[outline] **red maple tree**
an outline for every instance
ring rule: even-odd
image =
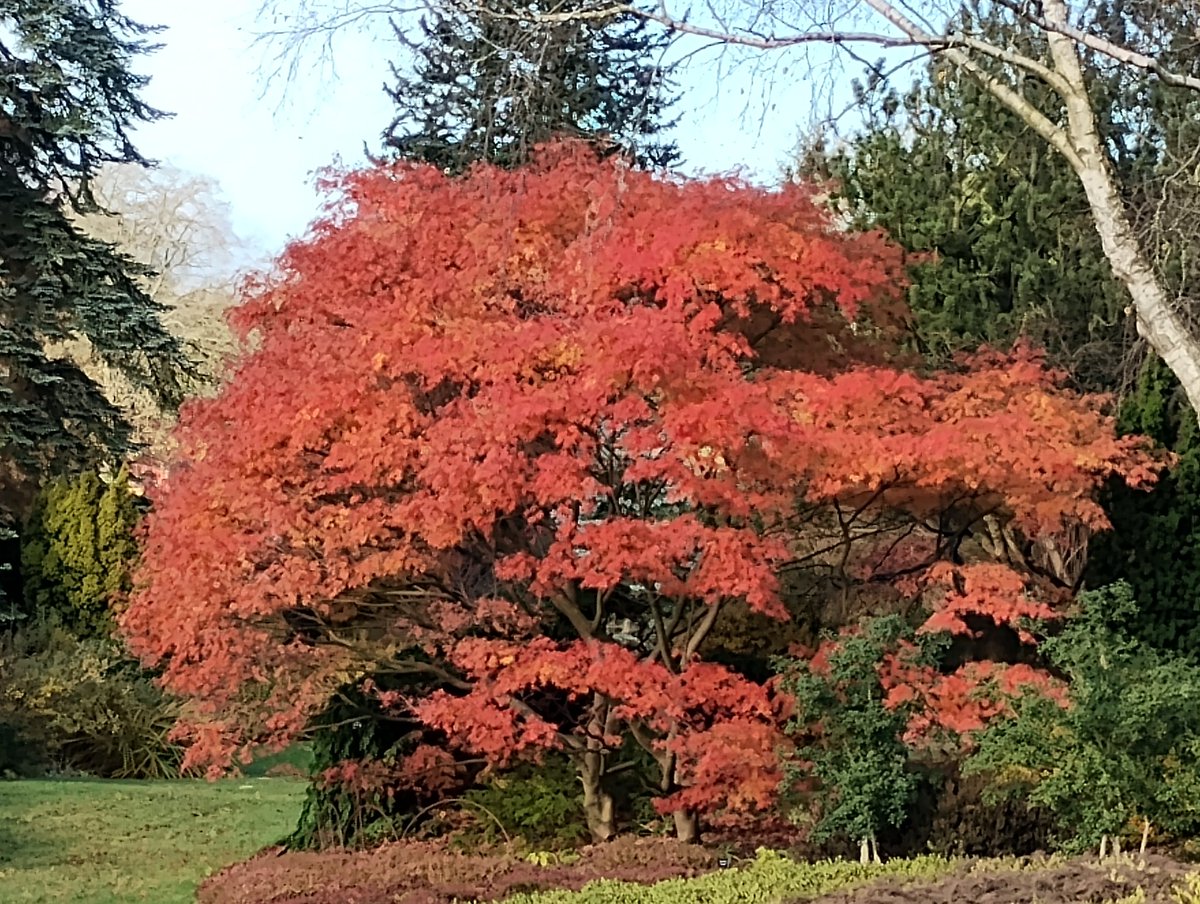
[[[383,706],[406,708],[450,740],[496,761],[562,748],[578,765],[590,829],[600,839],[616,831],[608,778],[634,743],[653,753],[663,812],[673,812],[681,837],[696,837],[698,812],[723,816],[769,806],[777,787],[778,704],[761,685],[698,655],[724,607],[736,601],[763,615],[785,619],[778,572],[801,561],[855,560],[875,581],[926,581],[980,512],[1031,539],[1104,522],[1094,489],[1111,474],[1149,481],[1154,465],[1136,440],[1118,439],[1093,400],[1062,391],[1034,354],[982,355],[952,373],[927,377],[886,366],[887,354],[856,364],[861,344],[879,350],[896,322],[902,258],[881,236],[840,233],[800,186],[767,191],[724,180],[662,179],[563,145],[516,172],[480,167],[459,180],[410,164],[330,176],[331,205],[308,239],[289,246],[273,272],[250,284],[236,319],[257,344],[216,399],[194,402],[181,416],[178,456],[148,518],[139,584],[122,622],[133,646],[193,706],[180,732],[191,742],[187,763],[222,769],[255,744],[286,744],[341,687],[370,680]],[[969,604],[1018,613],[1004,582],[993,580]],[[387,686],[397,676],[424,680],[419,695]]]

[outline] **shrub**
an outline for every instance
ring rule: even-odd
[[[567,890],[521,894],[505,899],[506,904],[741,904],[754,901],[771,902],[792,899],[808,899],[883,878],[910,879],[933,878],[947,871],[952,863],[941,858],[925,857],[892,861],[883,865],[854,864],[845,861],[799,862],[768,850],[760,850],[756,859],[745,866],[711,873],[699,878],[681,878],[664,880],[648,888],[623,881],[607,879],[589,884],[577,893]]]
[[[63,625],[83,637],[107,636],[113,630],[111,609],[130,589],[130,572],[138,550],[133,532],[138,520],[136,498],[130,490],[127,472],[123,469],[107,483],[96,472],[85,472],[73,478],[58,478],[43,487],[22,532],[21,563],[26,612],[33,617],[56,616]]]
[[[900,850],[907,852],[922,851],[955,857],[991,857],[1003,855],[1025,856],[1050,849],[1055,827],[1054,814],[1041,807],[1030,807],[1019,799],[997,798],[990,793],[991,786],[987,775],[961,776],[961,762],[940,763],[919,793],[917,804],[910,813],[910,819],[899,831]]]
[[[147,673],[126,657],[116,641],[100,637],[80,639],[61,626],[39,621],[0,641],[0,721],[12,727],[25,743],[40,748],[52,764],[104,777],[119,778],[164,778],[177,776],[181,753],[167,738],[177,716],[176,704],[164,696]]]
[[[1059,635],[1044,638],[1041,649],[1055,668],[1069,678],[1069,703],[1066,707],[1046,698],[1028,697],[1018,702],[1014,717],[996,723],[980,736],[978,751],[967,763],[964,771],[994,776],[993,795],[1014,795],[1055,812],[1060,830],[1060,842],[1065,848],[1080,850],[1127,831],[1132,824],[1152,825],[1176,835],[1195,833],[1200,824],[1200,668],[1181,656],[1165,653],[1127,635],[1118,627],[1136,620],[1136,607],[1128,584],[1081,595],[1081,614],[1068,622]]]
[[[577,845],[587,839],[588,831],[583,816],[580,786],[573,765],[562,755],[548,755],[541,764],[521,764],[513,769],[494,775],[480,786],[464,793],[464,801],[482,811],[474,829],[467,837],[479,837],[486,843],[499,843],[501,826],[509,838],[522,840],[527,846],[556,850]]]
[[[382,713],[376,700],[353,687],[346,687],[312,727],[310,783],[297,827],[284,843],[290,850],[319,850],[331,847],[369,847],[385,841],[396,840],[422,826],[413,821],[432,820],[438,813],[435,806],[439,801],[456,797],[471,777],[464,769],[457,782],[413,783],[389,782],[383,773],[392,772],[419,748],[437,740],[414,721],[401,717],[388,718]],[[351,771],[373,773],[383,781],[343,781],[348,766],[356,768]],[[414,684],[392,683],[386,689],[413,691]]]
[[[788,772],[792,787],[811,787],[794,810],[797,820],[807,822],[812,804],[818,811],[811,838],[818,843],[837,836],[860,842],[863,863],[873,854],[877,860],[876,839],[881,831],[901,825],[916,795],[918,777],[910,763],[910,750],[902,739],[910,715],[905,707],[885,707],[885,691],[879,678],[879,663],[908,630],[898,616],[865,621],[859,631],[828,640],[811,661],[783,661],[782,688],[795,701],[795,713],[785,729],[796,743],[788,758]]]
[[[470,854],[454,849],[447,841],[393,842],[370,851],[291,852],[280,855],[276,851],[227,869],[206,882],[198,893],[199,904],[317,904],[448,904],[476,899],[501,900],[523,892],[561,888],[578,889],[600,878],[616,878],[636,889],[670,877],[694,875],[717,866],[713,855],[704,849],[668,839],[622,839],[609,844],[581,849],[577,858],[532,858],[509,850]]]
[[[25,613],[19,599],[19,593],[14,593],[15,585],[13,564],[19,557],[19,536],[3,519],[0,514],[0,629],[8,628],[25,617]],[[17,555],[12,554],[13,547],[16,547]]]

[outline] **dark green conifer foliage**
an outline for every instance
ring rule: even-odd
[[[147,40],[153,31],[122,16],[114,0],[0,0],[0,489],[27,482],[48,471],[75,469],[128,447],[129,425],[89,377],[53,347],[85,337],[98,357],[170,405],[180,400],[184,357],[179,344],[159,322],[160,308],[137,286],[138,267],[109,246],[83,236],[67,218],[68,209],[94,209],[88,181],[97,168],[110,161],[143,162],[128,136],[131,128],[164,115],[138,99],[146,79],[131,72],[137,58],[152,48]]]
[[[1128,297],[1112,278],[1076,176],[1065,161],[986,92],[953,68],[932,64],[918,86],[904,93],[892,91],[876,72],[858,87],[866,125],[842,147],[813,147],[802,161],[801,172],[829,176],[840,183],[836,193],[855,227],[881,227],[922,260],[913,266],[910,296],[922,349],[934,362],[986,342],[1007,348],[1019,334],[1034,339],[1086,389],[1115,393],[1122,399],[1120,429],[1153,437],[1180,455],[1179,465],[1150,493],[1111,487],[1106,505],[1115,529],[1092,540],[1087,584],[1094,587],[1126,579],[1140,604],[1130,634],[1155,645],[1200,654],[1200,452],[1195,415],[1179,396],[1175,379],[1159,361],[1145,358],[1125,309]],[[1134,69],[1096,56],[1086,60],[1095,110],[1132,217],[1160,277],[1200,333],[1200,189],[1196,153],[1200,145],[1200,92],[1174,89]],[[1200,8],[1193,4],[1165,4],[1142,0],[1106,0],[1088,6],[1088,26],[1122,44],[1137,43],[1174,71],[1200,76]],[[969,7],[985,33],[1040,56],[1036,37],[1015,28],[1002,5],[976,0]],[[1023,84],[1023,95],[1053,118],[1062,114],[1043,85],[1031,76]]]
[[[1148,435],[1178,455],[1178,462],[1150,494],[1132,490],[1119,483],[1107,489],[1106,508],[1114,529],[1093,539],[1089,552],[1088,585],[1098,587],[1123,579],[1140,602],[1136,622],[1121,626],[1130,634],[1157,647],[1200,657],[1200,438],[1195,415],[1180,392],[1176,381],[1162,362],[1153,356],[1145,362],[1136,390],[1123,401],[1118,422],[1121,432]]]
[[[909,297],[923,353],[937,364],[956,354],[989,343],[1006,349],[1020,335],[1046,347],[1053,360],[1090,388],[1109,387],[1118,375],[1123,332],[1123,290],[1113,279],[1088,212],[1083,192],[1068,165],[991,96],[955,70],[931,68],[928,81],[901,95],[874,78],[856,87],[868,118],[866,128],[845,146],[827,150],[817,145],[802,162],[802,172],[832,178],[838,186],[834,199],[845,205],[856,228],[882,228],[915,256]]]
[[[939,361],[956,351],[988,343],[1006,347],[1020,334],[1038,342],[1087,389],[1122,389],[1124,354],[1134,337],[1126,293],[1112,277],[1076,174],[1058,153],[972,79],[934,59],[916,86],[902,93],[891,88],[879,63],[855,89],[866,123],[843,146],[827,148],[817,141],[801,162],[801,172],[831,177],[841,185],[835,194],[857,227],[881,227],[918,257],[910,294],[924,352]],[[1195,148],[1200,145],[1200,93],[1165,86],[1136,69],[1095,54],[1084,59],[1097,117],[1135,224],[1165,286],[1194,305],[1200,285],[1200,185],[1193,177]],[[1130,1],[1091,3],[1084,17],[1089,28],[1111,36],[1118,43],[1150,48],[1166,66],[1193,75],[1200,72],[1200,55],[1195,52],[1200,13],[1193,5]],[[963,9],[964,30],[1037,59],[1045,57],[1044,37],[1017,23],[1004,3],[972,0]],[[1030,75],[1021,82],[1021,96],[1051,119],[1062,121],[1061,103],[1039,80]],[[981,66],[1003,69],[1003,64],[980,57]]]
[[[641,166],[670,167],[678,161],[677,148],[660,136],[672,123],[666,120],[670,71],[660,61],[668,39],[652,32],[643,20],[632,17],[569,21],[551,28],[502,15],[518,8],[507,0],[490,0],[492,15],[435,12],[421,22],[422,36],[412,70],[393,65],[394,85],[386,90],[397,106],[396,118],[384,133],[384,142],[398,157],[426,162],[455,174],[480,160],[507,167],[523,164],[537,144],[561,136],[590,140],[601,150],[628,152]],[[550,5],[539,0],[519,7],[523,11],[551,12]],[[564,11],[557,2],[552,11]]]

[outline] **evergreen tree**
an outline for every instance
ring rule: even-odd
[[[455,174],[479,160],[510,167],[523,163],[536,145],[559,135],[587,139],[603,150],[628,152],[641,166],[670,167],[679,159],[675,144],[662,140],[661,133],[673,123],[666,121],[670,70],[660,63],[668,38],[650,33],[644,20],[634,17],[573,19],[551,28],[516,17],[517,6],[509,0],[490,0],[488,13],[436,11],[420,23],[424,40],[418,45],[411,76],[393,64],[394,86],[386,90],[397,106],[396,117],[384,134],[384,142],[398,157],[430,163]],[[521,14],[552,11],[542,0],[520,5]]]
[[[163,115],[138,98],[146,80],[130,71],[136,57],[154,48],[147,42],[153,31],[122,16],[114,0],[0,0],[0,489],[14,490],[44,473],[79,468],[128,447],[130,426],[96,383],[60,350],[68,342],[86,338],[95,357],[170,405],[182,396],[183,357],[180,346],[159,321],[160,308],[138,286],[139,269],[110,246],[86,237],[70,222],[66,212],[95,210],[88,180],[105,162],[145,162],[131,143],[130,130]]]
[[[1136,388],[1123,401],[1118,422],[1121,432],[1148,435],[1178,455],[1177,462],[1150,494],[1130,489],[1118,481],[1107,490],[1105,504],[1113,529],[1096,537],[1090,545],[1086,580],[1089,586],[1102,587],[1120,580],[1128,583],[1139,602],[1135,621],[1120,625],[1125,632],[1156,647],[1200,657],[1200,437],[1196,417],[1173,376],[1157,357],[1146,360]]]
[[[901,94],[874,77],[855,87],[867,117],[866,128],[842,147],[827,149],[817,142],[801,161],[801,173],[832,179],[836,186],[833,200],[843,206],[855,228],[881,228],[914,255],[909,296],[922,353],[937,363],[985,343],[1007,348],[1020,336],[1031,338],[1087,388],[1110,388],[1119,375],[1123,337],[1124,291],[1113,278],[1090,217],[1078,179],[1059,155],[1028,135],[1028,129],[987,92],[957,71],[932,69],[928,80]]]
[[[960,71],[933,63],[920,83],[905,93],[891,90],[877,68],[857,87],[865,126],[839,148],[815,143],[800,163],[802,173],[833,177],[835,196],[856,228],[883,228],[915,256],[909,293],[924,353],[935,360],[986,342],[1005,347],[1022,334],[1045,346],[1055,363],[1070,370],[1079,386],[1121,395],[1121,430],[1151,436],[1180,455],[1179,463],[1151,493],[1111,486],[1105,505],[1115,528],[1092,539],[1086,582],[1091,587],[1127,580],[1140,604],[1127,631],[1152,645],[1200,654],[1200,443],[1195,416],[1168,369],[1153,356],[1142,360],[1129,318],[1122,315],[1126,294],[1112,277],[1076,176],[1066,162],[988,93]],[[1086,61],[1094,105],[1130,210],[1162,282],[1179,298],[1181,311],[1195,318],[1200,296],[1200,190],[1195,153],[1200,144],[1200,93],[1177,90],[1097,55]],[[1122,44],[1133,34],[1154,39],[1156,58],[1173,70],[1200,75],[1195,47],[1200,11],[1195,5],[1105,0],[1090,6],[1091,27]],[[1001,21],[1006,12],[985,0],[967,4],[980,29],[1017,36],[1027,44],[1015,49],[1039,56],[1038,38]],[[1025,97],[1048,110],[1046,87],[1032,77],[1023,82]]]
[[[130,572],[138,551],[134,533],[139,514],[136,498],[131,491],[125,469],[106,482],[93,470],[71,479],[59,478],[46,485],[37,497],[22,534],[21,565],[27,614],[32,617],[53,617],[80,637],[108,637],[113,629],[112,607],[131,589]]]
[[[1124,290],[1113,278],[1078,179],[1067,162],[1009,110],[962,71],[933,60],[917,85],[902,93],[891,88],[879,63],[855,89],[866,124],[843,145],[831,148],[816,140],[801,160],[801,173],[833,178],[836,198],[857,228],[882,228],[915,255],[910,295],[924,352],[936,359],[986,343],[1008,346],[1018,335],[1033,338],[1085,388],[1120,392],[1132,384],[1126,353],[1136,341]],[[1174,89],[1096,53],[1084,61],[1099,125],[1129,209],[1162,284],[1181,299],[1181,309],[1193,319],[1200,288],[1200,183],[1195,178],[1195,150],[1200,140],[1200,93]],[[1183,73],[1200,74],[1200,59],[1194,52],[1200,12],[1194,5],[1106,0],[1089,5],[1088,26],[1121,44],[1134,34],[1153,37],[1156,60]],[[964,30],[1034,58],[1043,57],[1045,35],[1019,26],[1003,5],[988,0],[969,0],[961,12]],[[1032,76],[1021,83],[1022,96],[1040,110],[1054,110],[1053,93]],[[1005,80],[1004,63],[980,61]]]
[[[802,162],[804,171],[834,178],[837,195],[856,227],[882,227],[921,260],[913,267],[910,295],[925,352],[935,359],[985,342],[1006,346],[1021,334],[1045,345],[1056,363],[1069,369],[1080,386],[1122,394],[1120,429],[1151,436],[1180,455],[1179,463],[1151,493],[1111,486],[1105,505],[1115,529],[1092,539],[1086,581],[1091,587],[1127,580],[1140,603],[1136,623],[1123,628],[1155,646],[1200,653],[1200,450],[1195,417],[1167,368],[1154,357],[1141,362],[1127,354],[1134,338],[1121,312],[1126,297],[1111,275],[1076,177],[1065,163],[988,93],[957,71],[932,65],[924,82],[903,94],[890,90],[876,73],[857,89],[867,118],[865,128],[840,149],[813,148]],[[1185,304],[1200,297],[1200,182],[1194,178],[1194,153],[1200,142],[1200,94],[1177,91],[1098,58],[1088,63],[1095,104],[1128,200],[1163,281]],[[1187,72],[1200,71],[1193,49],[1200,10],[1161,4],[1103,2],[1094,6],[1096,27],[1121,42],[1127,30],[1161,36],[1163,63]],[[1044,86],[1030,78],[1025,94],[1045,109]],[[979,22],[989,22],[982,2],[974,6]],[[1190,161],[1192,169],[1179,175],[1180,161]]]

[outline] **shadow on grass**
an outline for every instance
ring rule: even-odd
[[[292,746],[277,754],[259,758],[248,766],[243,767],[242,771],[246,777],[255,778],[265,777],[268,772],[281,768],[290,768],[293,777],[307,777],[311,769],[313,756],[310,745],[306,743],[301,743]]]
[[[0,869],[26,869],[61,862],[64,858],[65,853],[62,848],[53,838],[33,825],[3,816],[4,811],[11,809],[4,805],[2,788],[0,788]]]

